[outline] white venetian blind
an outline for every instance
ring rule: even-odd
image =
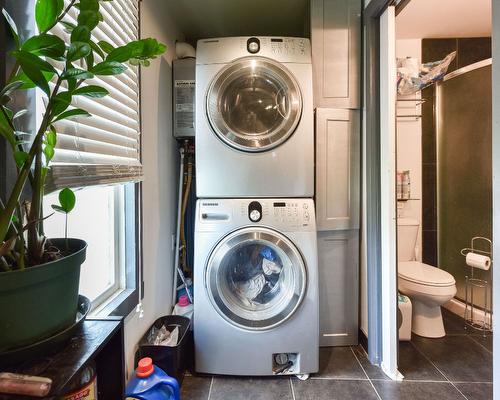
[[[123,74],[115,76],[100,76],[87,80],[85,84],[103,86],[110,94],[103,98],[91,98],[83,96],[72,96],[72,106],[88,111],[93,117],[79,117],[56,122],[57,140],[55,155],[52,161],[47,186],[49,190],[64,187],[76,187],[142,180],[142,166],[140,160],[139,77],[138,67],[128,65],[128,69]],[[100,10],[104,20],[93,30],[92,38],[96,43],[103,40],[115,47],[121,46],[139,38],[138,0],[115,0],[107,2],[100,2]],[[69,43],[69,35],[60,23],[50,31]],[[78,10],[74,9],[63,20],[75,24]],[[95,52],[95,64],[103,61]],[[56,70],[62,66],[56,64]]]

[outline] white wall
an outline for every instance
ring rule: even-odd
[[[421,261],[422,245],[422,151],[421,143],[422,135],[422,125],[421,118],[416,119],[412,118],[397,118],[397,170],[410,170],[411,190],[411,200],[403,202],[398,202],[398,216],[401,217],[417,219],[420,223],[419,235],[417,241],[419,252],[418,260]],[[421,39],[400,39],[396,41],[396,58],[416,57],[421,63]],[[413,101],[399,101],[397,109],[398,115],[406,115],[421,114],[421,107],[416,105],[417,103]],[[400,97],[402,99],[408,99],[412,100],[420,97],[421,95]],[[399,24],[398,19],[395,24]]]
[[[175,232],[176,216],[178,158],[176,141],[172,138],[172,114],[171,63],[175,53],[175,40],[183,40],[182,34],[175,29],[175,21],[171,21],[165,2],[161,0],[142,0],[141,4],[141,34],[142,38],[153,37],[168,45],[167,51],[161,58],[154,60],[149,68],[142,68],[141,79],[142,113],[142,130],[143,162],[145,178],[143,185],[143,251],[145,296],[142,303],[144,311],[144,317],[139,319],[139,314],[132,312],[125,321],[125,354],[128,373],[132,370],[134,353],[138,341],[157,317],[171,313],[173,265],[173,252],[171,248],[171,235]]]

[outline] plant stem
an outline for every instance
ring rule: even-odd
[[[6,206],[0,215],[0,242],[4,242],[14,212],[25,184],[30,172],[31,166],[37,154],[37,150],[41,148],[43,137],[49,125],[52,103],[49,101],[47,108],[39,129],[28,154],[28,158],[21,169],[19,173]],[[61,82],[61,78],[59,77],[51,97],[54,97],[58,92]]]
[[[68,214],[66,211],[65,216],[65,235],[66,249],[69,254],[69,250],[68,233]]]

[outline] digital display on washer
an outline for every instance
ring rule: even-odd
[[[271,38],[271,42],[281,42],[279,43],[283,42],[283,39],[277,38]]]
[[[286,203],[284,202],[276,202],[272,205],[274,205],[274,207],[286,207]]]

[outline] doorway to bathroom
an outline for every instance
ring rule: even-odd
[[[395,153],[396,237],[398,304],[398,370],[406,380],[432,383],[442,398],[493,398],[492,289],[492,115],[492,99],[491,0],[479,0],[473,3],[466,0],[411,0],[395,11],[395,45],[397,88],[395,110]]]

